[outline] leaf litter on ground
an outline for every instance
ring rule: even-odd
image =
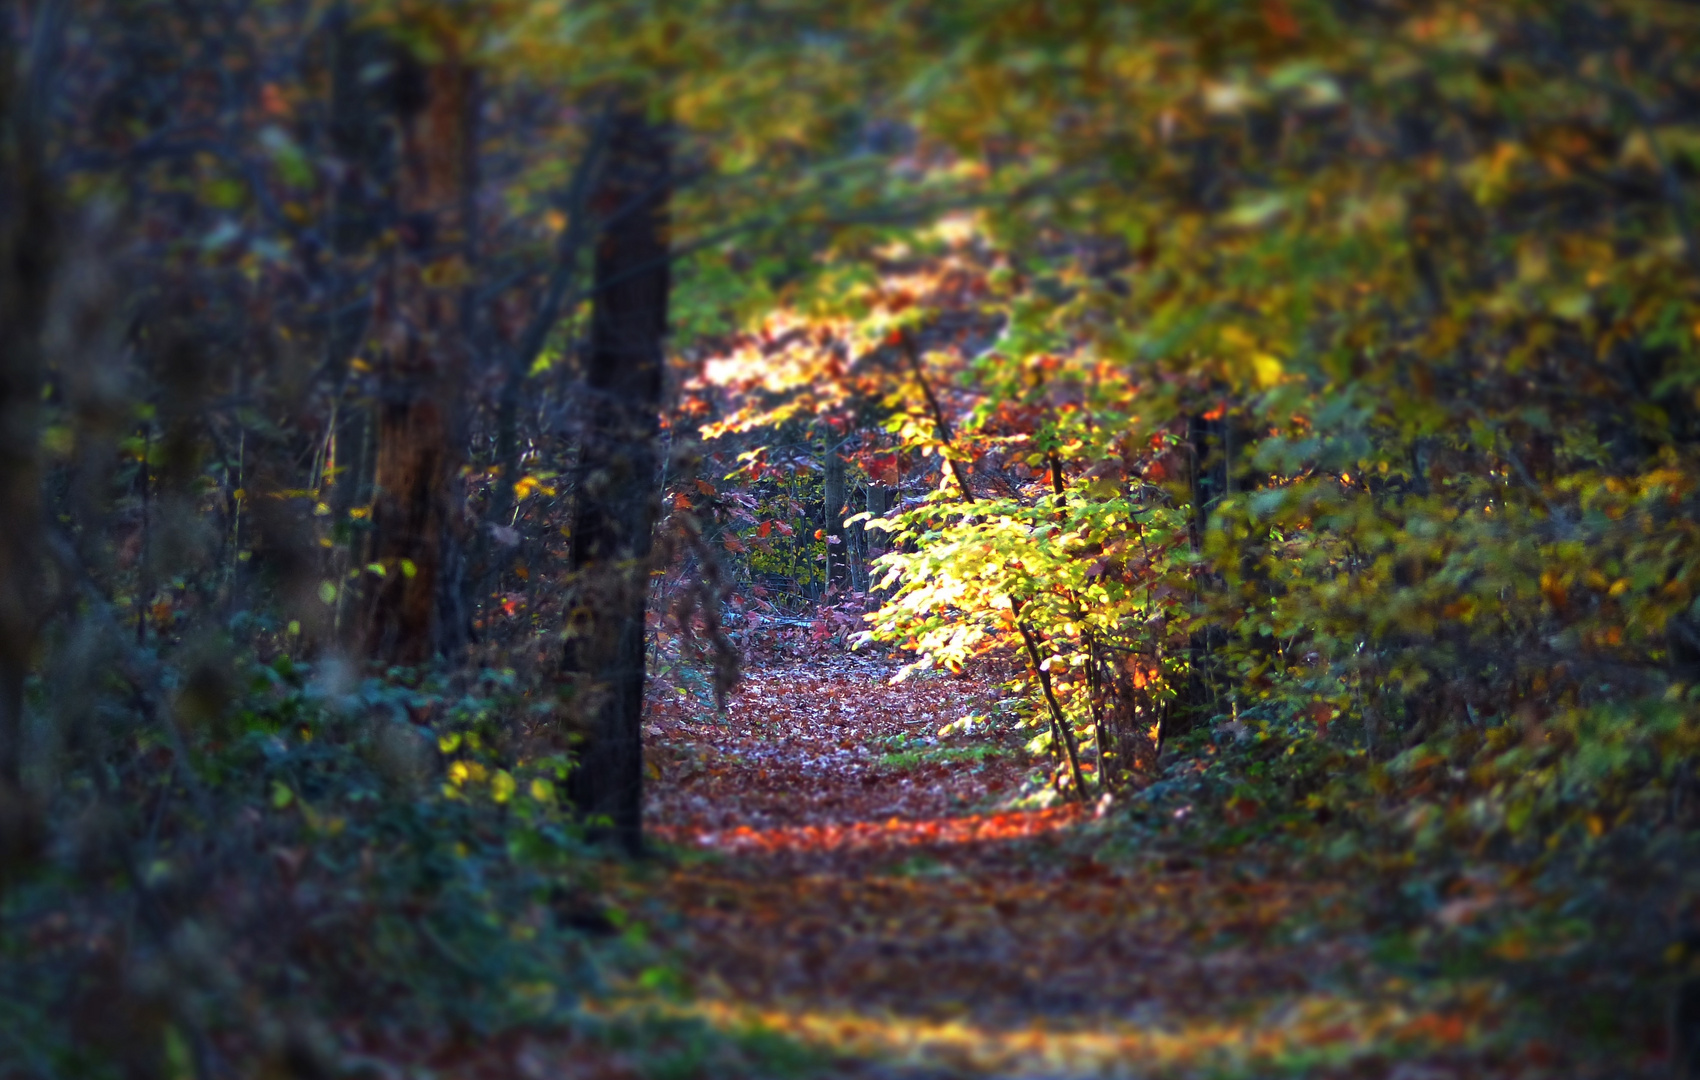
[[[1045,766],[989,724],[940,747],[935,733],[966,713],[993,710],[997,689],[985,678],[940,675],[891,684],[896,665],[840,654],[755,668],[721,714],[673,700],[651,714],[649,831],[668,851],[661,870],[639,868],[610,883],[610,899],[646,922],[681,976],[666,1012],[692,1016],[729,1031],[767,1030],[818,1051],[838,1069],[880,1068],[952,1076],[1141,1076],[1498,1077],[1550,1075],[1540,1049],[1505,1037],[1506,1009],[1492,985],[1464,980],[1411,980],[1377,966],[1351,900],[1351,883],[1291,873],[1230,854],[1175,857],[1131,847],[1090,807],[1031,798]]]

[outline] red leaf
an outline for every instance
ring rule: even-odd
[[[1300,35],[1300,28],[1296,19],[1283,0],[1264,0],[1261,10],[1264,21],[1271,34],[1278,38],[1289,40],[1297,39]]]

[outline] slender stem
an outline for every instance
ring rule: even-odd
[[[1095,638],[1088,632],[1086,639],[1088,654],[1088,699],[1093,721],[1100,789],[1106,791],[1110,789],[1110,774],[1106,754],[1108,744],[1107,733],[1103,719],[1103,711],[1100,693],[1102,682],[1099,666],[1098,652]]]
[[[598,125],[570,183],[566,196],[568,219],[557,238],[554,269],[534,317],[511,352],[498,406],[496,456],[500,471],[488,520],[501,525],[515,504],[518,463],[517,414],[524,382],[560,319],[569,294],[574,290],[580,256],[592,232],[588,203],[591,190],[602,169],[610,126],[605,118]]]
[[[950,423],[925,375],[921,365],[919,351],[912,334],[905,332],[902,336],[901,346],[933,417],[938,437],[945,451],[944,456],[958,485],[963,501],[975,502],[975,496],[965,469],[954,455],[954,436]]]
[[[1019,621],[1018,625],[1033,667],[1040,682],[1057,733],[1061,737],[1073,777],[1077,798],[1083,801],[1087,795],[1079,762],[1078,747],[1072,731],[1056,698],[1048,672],[1043,666],[1034,633],[1025,621]],[[912,334],[903,333],[901,345],[933,416],[939,440],[948,451],[953,441],[953,432],[946,416],[924,375]],[[956,479],[964,502],[973,503],[975,497],[964,468],[953,456],[947,453],[946,458]],[[1061,465],[1053,458],[1053,477],[1061,502]],[[1020,604],[1012,602],[1018,611]]]
[[[1018,623],[1030,660],[1041,685],[1054,725],[1061,737],[1073,779],[1077,801],[1084,801],[1086,797],[1086,788],[1079,762],[1078,748],[1069,725],[1055,696],[1049,673],[1044,666],[1038,648],[1035,634],[1024,620]]]
[[[141,536],[138,551],[138,570],[136,641],[138,647],[145,645],[147,607],[151,598],[149,562],[151,502],[149,462],[151,451],[151,421],[144,425],[144,440],[140,466],[141,522]]]

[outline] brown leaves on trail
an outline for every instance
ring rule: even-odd
[[[860,658],[819,657],[810,666],[754,670],[724,716],[694,715],[675,703],[652,713],[652,834],[684,850],[665,880],[628,881],[623,902],[652,913],[663,946],[678,953],[695,997],[684,1010],[727,1028],[766,1027],[848,1059],[895,1062],[952,1075],[1173,1075],[1215,1070],[1232,1075],[1305,1063],[1307,1076],[1385,1076],[1389,1061],[1444,1067],[1447,1076],[1518,1075],[1486,1068],[1470,1049],[1496,1020],[1484,998],[1462,1008],[1375,973],[1346,919],[1348,883],[1287,880],[1223,859],[1107,856],[1079,806],[1019,810],[1008,805],[1035,763],[992,739],[924,742],[967,711],[987,712],[992,691],[983,680],[935,677],[888,685],[893,669]]]
[[[696,846],[704,834],[714,834],[716,846],[742,829],[744,846],[763,847],[746,834],[778,828],[856,826],[857,845],[863,848],[873,822],[938,820],[997,809],[997,803],[1017,795],[1031,765],[1015,746],[982,741],[971,761],[949,761],[959,746],[937,740],[937,729],[985,703],[991,691],[985,681],[966,678],[929,678],[888,686],[894,669],[873,661],[841,656],[817,660],[811,668],[758,668],[748,672],[726,715],[696,714],[676,702],[652,709],[647,753],[658,781],[652,785],[647,824],[662,839]],[[798,834],[773,842],[784,849],[807,845]],[[992,823],[988,830],[1024,828],[1012,823]]]
[[[990,1026],[1102,1024],[1135,1014],[1152,1023],[1179,1019],[1264,996],[1310,988],[1311,972],[1343,960],[1341,948],[1292,950],[1260,946],[1291,907],[1293,897],[1210,882],[1199,875],[1170,882],[1151,876],[1125,878],[1082,859],[1033,860],[1033,853],[1005,848],[958,861],[937,853],[864,874],[813,873],[751,881],[741,867],[683,872],[672,883],[671,896],[690,924],[689,949],[707,974],[704,987],[746,1002],[894,1012],[937,1020],[965,1017]],[[1227,915],[1222,926],[1199,919],[1214,910]]]

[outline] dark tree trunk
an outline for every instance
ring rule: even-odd
[[[10,26],[0,26],[0,179],[0,518],[6,525],[0,532],[0,815],[19,784],[22,759],[24,687],[33,656],[43,600],[41,556],[43,552],[39,442],[41,388],[43,373],[41,337],[56,250],[53,186],[43,163],[39,92],[46,89],[40,66],[50,62],[40,47],[26,68],[9,38]],[[53,5],[40,5],[37,18],[54,18]],[[38,30],[38,42],[48,36]]]
[[[367,654],[393,664],[419,664],[437,653],[450,653],[464,641],[465,627],[448,597],[458,597],[462,531],[455,492],[459,484],[464,441],[456,438],[465,364],[462,323],[465,191],[468,181],[471,68],[452,59],[425,65],[405,56],[399,63],[394,86],[401,141],[397,196],[401,243],[381,287],[375,313],[380,344],[372,556],[385,572],[371,587],[365,621]]]
[[[670,279],[668,223],[670,164],[667,134],[637,109],[615,116],[594,207],[604,223],[597,243],[591,339],[586,374],[587,412],[570,555],[589,620],[571,637],[566,661],[579,692],[586,738],[569,786],[574,803],[588,816],[608,819],[612,838],[633,854],[641,852],[642,764],[641,724],[645,681],[644,653],[649,561],[658,502],[658,443]]]
[[[846,464],[840,455],[833,436],[829,430],[825,442],[823,470],[824,512],[824,529],[826,536],[827,582],[829,587],[842,591],[851,588],[850,561],[850,550],[843,522],[846,515],[847,488],[846,483]]]
[[[46,100],[64,12],[58,4],[37,4],[29,56],[21,56],[10,35],[17,21],[0,19],[0,519],[6,523],[0,530],[0,891],[38,854],[45,832],[40,802],[26,795],[23,784],[25,686],[35,655],[46,595],[42,580],[45,537],[41,495],[42,465],[40,454],[41,391],[45,368],[42,337],[59,248],[57,202],[44,159]]]
[[[1700,978],[1690,976],[1678,984],[1672,1003],[1669,1032],[1671,1069],[1672,1080],[1700,1080]]]

